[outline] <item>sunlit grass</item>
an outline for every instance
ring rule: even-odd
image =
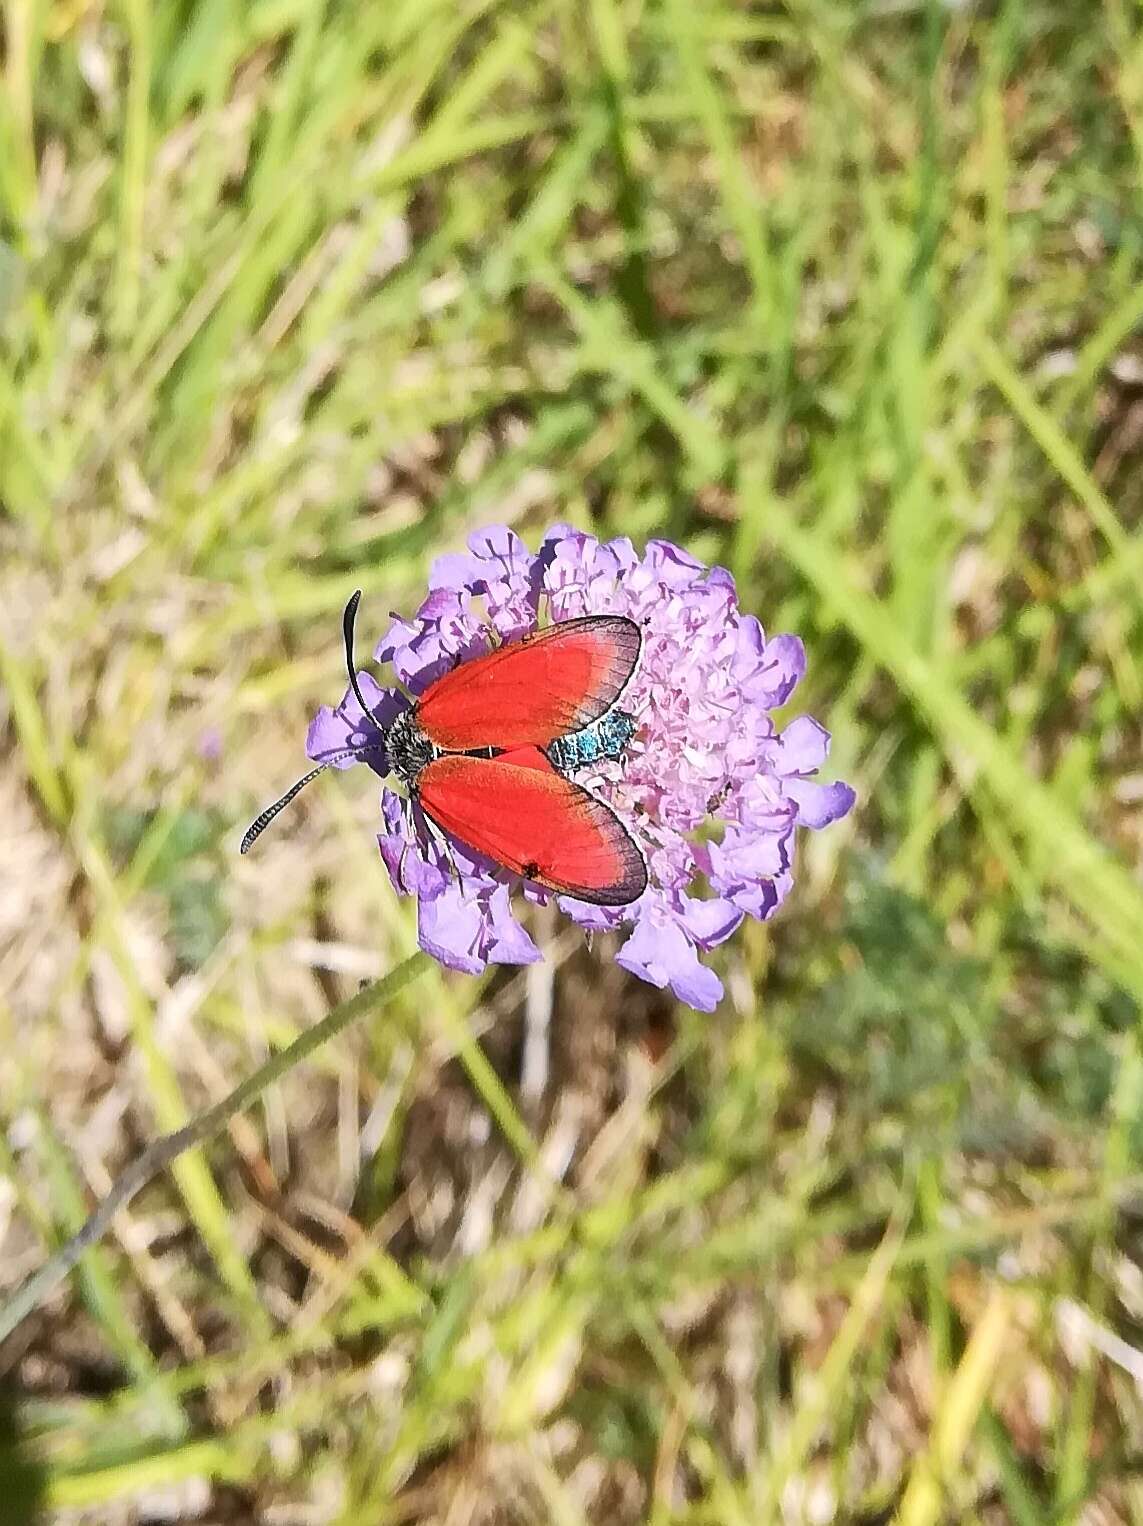
[[[0,980],[4,1287],[11,1289],[70,1231],[142,1143],[203,1107],[414,946],[413,920],[376,862],[376,789],[355,775],[326,781],[244,861],[234,847],[251,814],[295,776],[312,708],[340,691],[339,609],[362,586],[365,624],[416,604],[431,556],[493,520],[533,540],[557,519],[637,539],[666,534],[734,570],[743,604],[808,641],[811,674],[796,699],[834,729],[833,766],[862,796],[853,822],[804,845],[798,894],[780,919],[719,952],[729,997],[710,1020],[672,1005],[543,923],[557,977],[428,978],[315,1057],[118,1218],[114,1234],[5,1348],[15,1428],[0,1462],[58,1520],[347,1522],[1141,1522],[1139,1394],[1112,1339],[1093,1360],[1084,1328],[1139,1346],[1141,816],[1140,165],[1140,30],[1129,6],[909,4],[492,3],[130,2],[118,8],[6,0],[0,104]],[[520,1087],[524,1041],[546,1044],[542,1094]]]

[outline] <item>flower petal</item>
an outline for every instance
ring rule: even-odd
[[[510,892],[507,885],[499,885],[492,893],[487,902],[487,922],[484,935],[486,957],[491,961],[509,964],[530,964],[542,959],[541,952],[527,932],[512,914],[510,907]]]
[[[786,782],[787,791],[798,804],[798,824],[815,830],[820,829],[845,816],[855,803],[856,793],[849,785],[839,781],[827,784],[822,784],[799,778],[792,778]]]
[[[600,906],[567,896],[559,896],[556,901],[560,909],[579,926],[588,932],[606,932],[614,930],[627,920],[633,908]]]
[[[806,714],[793,719],[775,741],[775,751],[779,773],[807,775],[816,771],[825,761],[828,756],[830,744],[830,734],[817,722]]]
[[[767,708],[777,708],[785,704],[806,672],[806,656],[804,646],[800,638],[781,633],[767,642],[764,657],[764,681]]]
[[[701,964],[695,951],[679,924],[671,919],[661,922],[648,917],[641,920],[616,957],[621,966],[660,988],[669,985],[676,996],[699,1011],[712,1012],[724,992],[717,974]]]
[[[469,533],[467,544],[478,560],[500,560],[509,565],[517,563],[526,568],[531,566],[532,558],[520,537],[510,528],[503,526],[489,526]]]
[[[689,937],[701,948],[708,949],[715,947],[731,936],[743,919],[743,912],[730,902],[719,897],[707,901],[684,896],[679,911],[679,919]]]
[[[471,590],[481,584],[484,574],[484,568],[476,556],[465,553],[447,553],[434,559],[428,575],[428,588],[433,591],[446,590],[453,593],[458,593],[463,590]]]
[[[648,542],[646,559],[649,566],[668,587],[685,587],[694,582],[696,575],[706,570],[703,564],[679,546],[665,540],[652,540]]]
[[[383,778],[391,769],[382,741],[383,732],[405,706],[401,696],[393,691],[382,689],[369,674],[364,672],[357,675],[361,691],[374,716],[366,716],[351,689],[347,690],[336,710],[324,705],[319,709],[308,729],[306,743],[306,754],[316,762],[330,761],[332,767],[347,768],[358,762],[365,762]],[[352,749],[358,755],[334,761],[335,754]]]
[[[487,961],[479,951],[484,920],[477,899],[466,898],[459,884],[450,883],[441,894],[430,900],[420,899],[418,909],[418,945],[446,967],[468,974],[478,974],[484,969]]]

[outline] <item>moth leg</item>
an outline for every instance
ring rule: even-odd
[[[446,834],[422,808],[421,815],[430,839],[437,841],[451,872],[453,879],[459,881],[461,876],[453,854],[451,844]]]
[[[445,833],[437,828],[440,838],[441,846],[451,872],[452,878],[459,883],[461,877],[460,872],[455,860],[450,842]]]

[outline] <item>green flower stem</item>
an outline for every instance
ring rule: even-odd
[[[361,1017],[391,999],[428,969],[432,960],[419,950],[384,977],[335,1007],[324,1019],[304,1031],[293,1043],[273,1056],[222,1099],[184,1126],[154,1141],[126,1168],[79,1231],[36,1272],[0,1308],[0,1341],[4,1340],[65,1278],[87,1250],[104,1236],[114,1217],[143,1187],[185,1153],[214,1136],[234,1117],[317,1049]]]

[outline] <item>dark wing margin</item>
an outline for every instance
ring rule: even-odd
[[[437,746],[447,751],[463,751],[488,746],[504,748],[543,744],[591,724],[613,707],[638,665],[642,642],[641,627],[625,616],[593,615],[558,623],[464,662],[431,684],[417,703],[418,724]]]
[[[528,755],[515,762],[450,755],[432,761],[419,775],[416,789],[422,806],[435,823],[466,846],[548,889],[599,905],[625,905],[640,897],[648,882],[644,857],[631,834],[609,806],[554,770],[539,749],[527,749]]]

